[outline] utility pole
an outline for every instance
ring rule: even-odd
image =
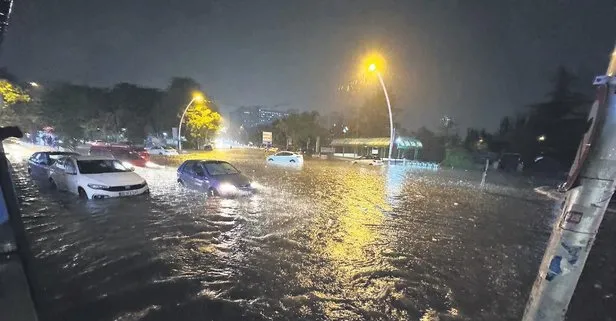
[[[8,26],[13,3],[13,0],[0,0],[0,45],[3,41],[3,37],[5,31]]]
[[[568,306],[592,246],[607,207],[615,188],[616,170],[616,91],[616,48],[614,49],[606,75],[596,77],[594,83],[597,87],[597,96],[589,116],[590,127],[584,136],[564,187],[567,191],[560,215],[554,227],[523,316],[523,321],[557,321],[564,320]]]

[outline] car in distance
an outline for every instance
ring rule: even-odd
[[[82,198],[91,199],[101,199],[105,198],[131,196],[144,194],[149,192],[149,188],[145,180],[137,174],[123,166],[121,162],[113,157],[99,156],[69,156],[57,160],[50,169],[49,181],[51,185],[59,190],[63,190],[78,195]]]
[[[358,158],[352,161],[352,164],[357,164],[375,166],[379,166],[383,165],[383,162],[380,157],[372,155],[366,155]]]
[[[173,156],[178,155],[178,151],[171,147],[156,146],[152,146],[154,147],[146,148],[146,151],[151,155],[156,155]]]
[[[112,156],[118,160],[122,162],[122,163],[126,168],[134,170],[135,167],[147,167],[148,161],[135,152],[121,151],[119,152],[112,152]]]
[[[45,179],[49,177],[49,169],[54,163],[54,162],[63,157],[79,155],[77,153],[69,152],[35,152],[28,160],[28,166],[27,171],[32,177]]]
[[[228,162],[216,160],[187,160],[177,169],[177,180],[179,184],[190,189],[207,192],[208,196],[233,196],[246,193],[253,193],[258,189],[259,185],[253,181]]]
[[[270,155],[266,158],[268,163],[291,164],[299,164],[303,163],[303,156],[300,154],[295,153],[288,151],[283,151],[272,155]]]

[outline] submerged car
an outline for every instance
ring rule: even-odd
[[[37,152],[32,155],[28,160],[28,167],[27,171],[32,177],[39,178],[45,178],[45,179],[49,177],[49,169],[58,159],[69,156],[75,156],[80,154],[69,152]]]
[[[303,163],[303,155],[296,153],[288,151],[282,151],[267,157],[267,162],[269,163],[288,164],[299,164]]]
[[[140,176],[124,166],[120,161],[112,157],[98,156],[67,156],[56,161],[50,170],[49,181],[52,187],[78,195],[82,198],[93,199],[100,199],[112,197],[119,197],[139,195],[144,194],[149,192],[149,188],[145,180]]]
[[[379,166],[383,165],[383,162],[380,157],[371,155],[366,155],[358,158],[352,161],[352,164],[358,164],[374,166]]]
[[[232,196],[244,193],[253,193],[258,189],[259,185],[241,172],[228,162],[216,160],[187,160],[177,169],[177,180],[180,185],[192,189],[205,192],[210,196]]]

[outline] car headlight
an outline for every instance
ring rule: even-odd
[[[135,167],[130,163],[125,161],[124,162],[123,160],[122,165],[127,169],[131,169]]]
[[[149,161],[148,160],[145,164],[146,167],[151,168],[160,168],[163,167],[153,162]]]
[[[220,194],[232,194],[237,193],[238,190],[237,187],[229,183],[223,183],[219,185],[218,190]]]
[[[109,188],[108,187],[108,186],[100,184],[88,184],[88,188],[89,186],[90,188],[100,190]]]
[[[254,181],[250,183],[250,188],[255,189],[259,189],[263,188],[263,186],[257,182],[254,182]]]

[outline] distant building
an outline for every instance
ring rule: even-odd
[[[289,112],[285,112],[267,109],[261,106],[251,106],[247,107],[240,107],[235,111],[230,113],[230,119],[232,123],[236,126],[243,126],[245,129],[257,127],[258,126],[270,124],[276,120],[289,116]]]

